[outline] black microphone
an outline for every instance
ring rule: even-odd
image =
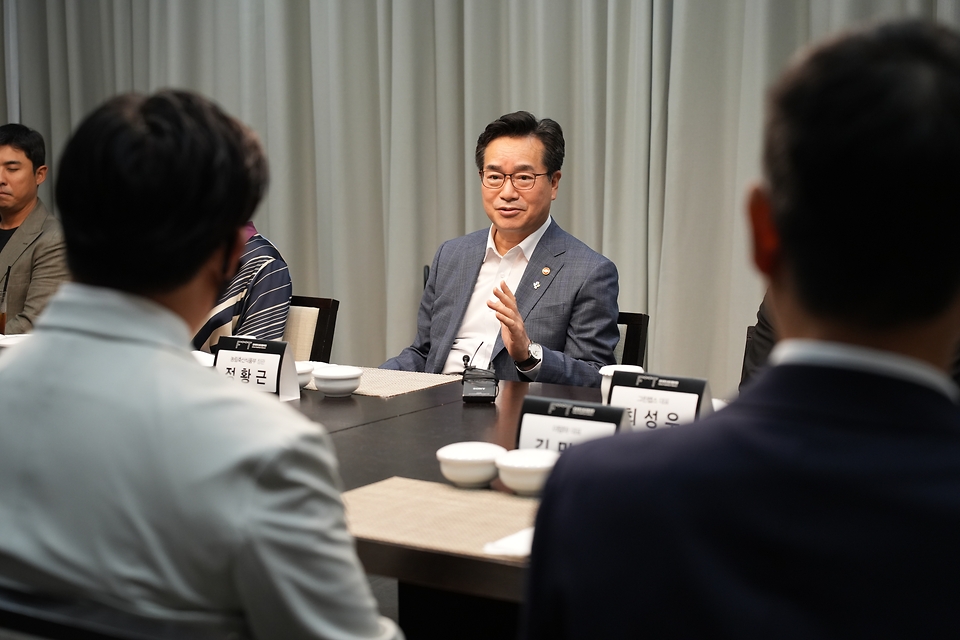
[[[480,349],[484,343],[481,341],[474,353],[473,357],[471,357],[468,364],[467,359],[466,361],[466,356],[464,356],[465,367],[468,366],[472,366],[472,363]]]
[[[486,402],[493,401],[497,396],[499,391],[497,378],[492,370],[473,367],[472,363],[484,342],[480,342],[472,358],[463,355],[464,369],[462,376],[463,398],[464,402]]]

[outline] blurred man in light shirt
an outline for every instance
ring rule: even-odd
[[[252,392],[194,361],[189,342],[234,272],[246,239],[244,229],[267,188],[267,162],[256,135],[208,100],[189,92],[163,91],[148,97],[130,94],[111,99],[83,120],[63,152],[56,189],[74,281],[63,285],[39,319],[33,336],[0,356],[0,587],[87,600],[159,620],[216,624],[261,638],[306,639],[402,639],[393,622],[380,617],[345,524],[336,463],[326,431],[271,395]]]

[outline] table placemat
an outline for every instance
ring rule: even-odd
[[[354,393],[359,395],[374,396],[387,398],[452,382],[459,382],[461,377],[439,374],[390,370],[364,367],[359,388]]]
[[[533,525],[539,503],[538,499],[521,497],[486,489],[470,490],[439,483],[396,477],[343,493],[349,530],[356,538],[460,555],[489,558],[484,552],[484,545]]]
[[[360,395],[388,398],[452,382],[460,382],[460,377],[441,374],[433,374],[360,367],[363,371],[360,386],[354,393]],[[317,390],[312,378],[304,388],[310,390]]]

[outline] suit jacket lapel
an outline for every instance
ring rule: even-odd
[[[555,278],[559,273],[564,263],[563,255],[566,250],[566,244],[560,235],[558,226],[553,221],[538,244],[526,268],[515,293],[520,314],[525,321],[530,312],[551,285]]]
[[[564,263],[563,255],[566,250],[566,244],[558,225],[553,220],[538,243],[528,263],[515,293],[520,314],[525,321],[533,308],[539,301],[558,275]],[[502,334],[499,334],[494,348],[493,357],[497,356],[503,348]]]
[[[10,239],[0,253],[0,279],[6,272],[7,268],[15,263],[26,249],[40,234],[47,217],[49,215],[43,203],[38,200],[37,204]]]

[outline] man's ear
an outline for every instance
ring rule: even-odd
[[[47,173],[47,165],[42,165],[36,169],[35,174],[35,180],[37,186],[41,185],[45,180]]]
[[[759,271],[768,277],[772,277],[780,265],[781,255],[780,237],[773,220],[773,213],[769,194],[761,184],[754,184],[749,189],[747,201],[747,207],[750,220],[753,244],[753,256],[754,262]]]
[[[551,200],[555,200],[557,195],[559,183],[561,175],[561,171],[557,170],[552,174],[551,179]]]

